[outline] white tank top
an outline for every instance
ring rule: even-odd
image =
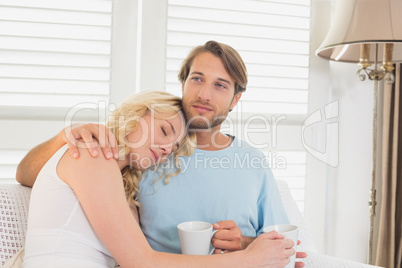
[[[90,224],[79,202],[72,189],[58,177],[56,170],[58,164],[61,158],[68,149],[67,144],[53,155],[40,172],[32,190],[28,220],[28,225],[25,248],[24,268],[68,267],[69,268],[95,268],[114,267],[115,262],[110,253],[97,236]]]

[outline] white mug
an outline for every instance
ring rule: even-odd
[[[280,225],[276,225],[265,227],[263,230],[264,234],[272,231],[276,231],[280,234],[284,235],[285,239],[289,239],[293,241],[294,243],[294,248],[296,252],[298,237],[298,232],[299,230],[297,226],[289,224],[278,224]],[[295,254],[290,257],[290,263],[289,263],[284,267],[287,268],[294,268],[295,266]]]
[[[187,221],[189,222],[184,222],[177,225],[179,235],[181,244],[182,254],[189,255],[210,255],[214,251],[214,247],[210,252],[211,239],[217,230],[213,230],[213,225],[207,222],[197,221]]]

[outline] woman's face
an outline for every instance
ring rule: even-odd
[[[180,142],[184,138],[186,130],[185,129],[185,122],[183,116],[178,113],[172,118],[168,119],[162,119],[163,117],[151,112],[147,112],[140,120],[136,128],[130,133],[126,137],[127,142],[129,143],[130,153],[127,155],[129,164],[135,168],[142,170],[154,165],[161,163],[166,160],[169,154],[177,150]]]

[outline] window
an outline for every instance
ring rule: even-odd
[[[259,147],[265,152],[275,176],[288,182],[292,193],[300,208],[304,209],[304,190],[306,154],[302,146],[293,141],[300,141],[300,127],[303,116],[307,114],[309,65],[310,11],[310,0],[265,1],[261,0],[227,0],[221,1],[169,0],[167,10],[166,67],[166,90],[181,97],[181,86],[178,81],[177,76],[180,65],[193,47],[203,44],[209,39],[228,44],[237,50],[244,60],[248,70],[249,81],[247,89],[237,107],[231,114],[231,119],[222,128],[223,132],[226,128],[233,130],[230,124],[235,124],[235,135],[247,140]]]
[[[29,149],[54,135],[64,127],[63,120],[69,108],[79,103],[82,107],[88,107],[89,103],[97,103],[101,101],[108,105],[110,96],[112,22],[113,0],[71,0],[67,1],[43,0],[39,1],[19,0],[0,0],[0,122],[1,128],[0,139],[3,141],[0,146],[0,182],[5,183],[15,183],[15,174],[16,166]]]
[[[304,190],[306,153],[301,143],[301,123],[307,112],[309,63],[310,13],[310,0],[203,0],[134,1],[90,0],[43,0],[39,1],[19,0],[0,0],[0,123],[3,128],[19,132],[26,131],[30,134],[29,141],[21,142],[21,135],[14,135],[6,132],[0,133],[0,139],[10,141],[0,146],[0,181],[14,181],[15,167],[27,150],[51,137],[64,127],[62,120],[69,108],[77,104],[103,102],[116,104],[129,95],[141,90],[164,90],[180,96],[182,90],[177,78],[181,62],[193,47],[213,40],[229,44],[239,52],[248,67],[249,81],[246,93],[221,129],[250,141],[261,148],[266,154],[276,178],[285,180],[289,183],[292,193],[302,210],[304,206]]]
[[[112,0],[77,0],[63,1],[45,0],[39,1],[17,0],[0,0],[0,11],[1,15],[0,26],[0,106],[3,112],[7,109],[34,107],[39,108],[51,108],[70,107],[79,103],[104,101],[109,102],[111,61]],[[23,109],[28,113],[33,110]]]
[[[253,1],[247,0],[225,1],[205,1],[169,0],[168,15],[166,81],[167,85],[167,90],[173,93],[180,94],[181,88],[177,80],[177,72],[182,61],[193,47],[204,43],[210,39],[229,44],[239,52],[246,64],[249,76],[249,82],[247,92],[242,98],[242,106],[243,112],[251,113],[288,114],[307,114],[308,85],[310,10],[309,1]]]

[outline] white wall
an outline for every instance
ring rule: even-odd
[[[338,117],[331,119],[331,123],[338,123],[339,130],[338,138],[332,133],[333,142],[338,143],[339,162],[334,168],[310,156],[307,160],[306,205],[305,215],[320,252],[361,262],[366,262],[367,256],[369,225],[369,191],[371,187],[372,151],[373,81],[360,82],[356,77],[357,65],[344,63],[328,62],[322,59],[312,58],[311,63],[312,68],[311,73],[312,80],[310,86],[310,114],[319,109],[323,109],[327,105],[338,100]],[[327,25],[332,11],[330,1],[324,1],[314,0],[312,4],[312,12],[320,16],[312,21],[312,50],[316,50],[323,39],[322,32]],[[308,130],[310,141],[317,149],[324,150],[332,147],[326,143],[326,129],[323,124],[317,124]],[[332,148],[332,156],[336,155],[337,151]]]
[[[329,78],[329,63],[315,56],[315,51],[321,43],[325,36],[329,27],[329,20],[331,9],[331,4],[329,0],[321,1],[317,0],[312,2],[312,10],[310,56],[310,73],[309,96],[309,114],[313,114],[316,110],[321,110],[325,105],[329,103],[329,91],[330,87]],[[329,166],[315,158],[311,154],[307,154],[306,182],[305,193],[306,198],[305,203],[305,218],[309,227],[319,252],[326,253],[326,218],[327,204],[326,200],[327,196],[326,190],[327,180],[327,169]],[[322,137],[325,137],[325,124],[321,124],[317,123],[305,129],[306,143],[313,148],[324,150],[325,146],[325,142]]]
[[[338,63],[331,63],[331,79],[332,89],[331,96],[335,99],[339,99],[339,118],[340,126],[339,167],[331,171],[333,176],[331,184],[334,188],[335,205],[329,230],[332,247],[328,247],[329,252],[344,257],[361,261],[365,261],[367,257],[367,251],[369,227],[369,209],[368,204],[371,185],[372,157],[372,130],[373,108],[373,82],[369,81],[363,82],[358,81],[355,74],[358,67],[353,65]],[[349,74],[349,79],[343,78]]]

